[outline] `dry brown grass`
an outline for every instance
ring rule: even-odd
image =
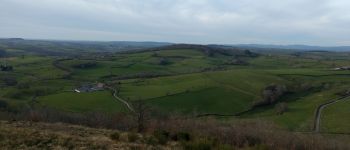
[[[140,136],[140,140],[132,142],[127,141],[128,132],[120,133],[120,139],[118,140],[110,138],[112,133],[119,132],[114,130],[98,129],[84,127],[59,123],[50,124],[44,123],[15,122],[1,121],[0,124],[0,145],[1,149],[122,149],[120,150],[127,149],[171,149],[171,146],[152,146],[143,144],[142,139],[142,135],[137,135]]]
[[[255,120],[235,119],[223,120],[215,118],[195,118],[176,115],[172,115],[165,117],[153,117],[144,122],[144,132],[141,134],[136,133],[138,125],[131,115],[125,114],[106,114],[98,113],[76,114],[43,109],[45,110],[24,111],[17,113],[0,113],[0,118],[11,120],[22,120],[24,121],[4,122],[0,122],[0,148],[5,149],[176,149],[189,149],[193,150],[212,149],[271,149],[292,150],[297,149],[303,150],[350,149],[350,135],[323,135],[311,133],[299,133],[288,131],[279,127],[272,123],[262,120]],[[83,125],[89,127],[70,125],[72,124]],[[60,123],[56,122],[63,122],[66,124]]]
[[[310,133],[299,133],[287,131],[279,127],[272,123],[260,120],[229,121],[225,122],[212,118],[207,119],[198,120],[188,119],[178,119],[159,122],[153,122],[149,129],[162,129],[171,132],[171,133],[186,132],[194,136],[192,143],[197,141],[206,140],[203,144],[208,144],[215,148],[219,147],[223,145],[227,145],[235,149],[259,149],[294,150],[324,150],[333,149],[331,150],[340,149],[338,150],[350,149],[350,135],[325,135]]]

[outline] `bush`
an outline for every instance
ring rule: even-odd
[[[0,49],[0,57],[5,57],[7,55],[7,51],[2,49]]]
[[[158,130],[153,133],[154,137],[158,140],[158,143],[163,145],[167,143],[169,139],[169,134],[170,136],[169,132],[168,132],[164,130]]]
[[[277,102],[282,96],[286,94],[287,90],[286,86],[284,85],[280,85],[272,84],[268,86],[263,90],[262,95],[263,99],[254,103],[253,106],[254,107],[260,106],[273,104]]]
[[[120,136],[119,132],[115,132],[111,134],[110,137],[111,139],[115,141],[119,140]]]
[[[276,114],[281,115],[288,110],[288,106],[287,103],[283,102],[281,103],[279,103],[275,105],[275,110]]]
[[[159,62],[159,65],[166,65],[170,64],[170,61],[169,60],[165,58],[161,58]]]
[[[172,140],[177,141],[186,141],[186,142],[191,140],[191,137],[189,133],[184,132],[180,132],[172,136]]]
[[[131,142],[136,142],[139,138],[138,134],[134,133],[129,133],[128,136],[128,141]]]
[[[18,82],[17,82],[16,78],[8,76],[7,77],[3,77],[2,80],[5,84],[7,86],[13,86],[17,85]]]
[[[26,82],[27,83],[18,83],[17,86],[18,89],[26,89],[30,88],[30,84]]]
[[[156,145],[158,144],[158,140],[153,136],[148,136],[150,137],[147,137],[145,141],[146,143],[146,144],[155,146]]]
[[[211,150],[212,148],[212,143],[207,141],[208,140],[201,140],[193,142],[185,143],[183,146],[185,150]]]
[[[97,66],[97,62],[95,61],[91,61],[87,62],[83,62],[78,64],[73,65],[74,68],[84,69],[96,67]]]
[[[2,100],[0,100],[0,111],[2,109],[6,109],[8,107],[8,103],[6,101]]]
[[[5,136],[1,134],[0,135],[0,142],[5,140]]]

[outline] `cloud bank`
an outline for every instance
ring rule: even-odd
[[[94,40],[109,40],[162,41],[196,43],[225,43],[229,44],[242,43],[287,44],[337,45],[350,45],[350,8],[350,1],[344,0],[222,0],[0,0],[0,37],[17,37],[47,39]]]

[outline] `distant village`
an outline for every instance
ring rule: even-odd
[[[6,60],[2,61],[1,60],[0,67],[0,71],[13,71],[13,66],[7,64]]]
[[[105,85],[102,83],[97,83],[93,84],[85,84],[81,86],[74,89],[74,92],[78,93],[82,93],[93,92],[100,91],[104,90]]]
[[[338,67],[333,69],[336,70],[338,71],[339,70],[350,70],[350,66],[342,66],[344,67]]]
[[[13,69],[13,67],[8,65],[2,65],[1,63],[0,67],[0,71],[12,71]]]

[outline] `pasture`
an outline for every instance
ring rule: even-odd
[[[259,56],[246,56],[241,53],[231,55],[215,52],[211,55],[197,49],[185,48],[183,49],[173,49],[153,50],[125,53],[114,53],[103,55],[86,55],[71,57],[58,57],[30,55],[7,57],[6,62],[15,68],[10,72],[0,72],[1,77],[0,84],[0,97],[14,104],[28,105],[33,98],[38,96],[37,100],[40,106],[50,107],[62,110],[82,113],[94,111],[111,113],[128,111],[125,105],[116,100],[108,90],[89,93],[78,93],[68,92],[81,85],[101,82],[116,88],[118,92],[118,96],[130,103],[134,101],[142,101],[153,108],[165,113],[175,112],[186,115],[193,114],[210,114],[233,115],[243,111],[250,110],[237,119],[260,119],[269,120],[278,124],[284,128],[297,131],[311,131],[315,110],[319,105],[339,96],[338,94],[350,89],[350,71],[334,71],[334,67],[346,66],[350,65],[349,59],[344,55],[336,53],[303,53],[299,54],[287,53],[264,53]],[[289,92],[277,101],[287,103],[288,110],[281,115],[277,115],[275,111],[275,104],[255,108],[251,109],[254,103],[263,99],[263,91],[265,87],[272,84],[285,85]],[[345,132],[349,130],[345,127],[347,123],[340,119],[347,115],[347,102],[340,103],[328,108],[323,116],[322,131],[329,132]],[[11,84],[8,79],[16,81]],[[340,125],[333,123],[338,121]]]

